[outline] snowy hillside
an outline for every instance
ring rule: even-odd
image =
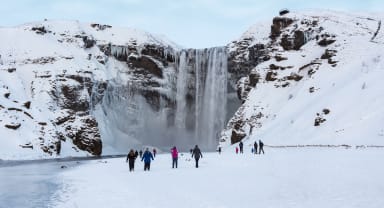
[[[27,24],[12,28],[0,28],[0,123],[1,145],[0,158],[4,159],[13,158],[33,158],[53,156],[59,153],[63,156],[85,155],[84,151],[88,154],[101,154],[101,145],[100,134],[97,123],[92,115],[91,108],[99,101],[97,95],[105,89],[106,81],[119,76],[116,70],[119,66],[115,66],[116,61],[108,61],[108,57],[102,49],[109,46],[109,52],[116,52],[112,49],[122,45],[132,45],[139,48],[146,44],[152,44],[175,48],[179,47],[171,42],[134,29],[116,28],[107,25],[91,24],[63,21],[46,21]]]
[[[250,40],[249,47],[256,44],[265,44],[265,61],[253,68],[249,76],[243,77],[240,83],[240,93],[244,100],[243,104],[229,123],[221,141],[223,145],[243,139],[249,139],[249,143],[259,139],[270,145],[339,145],[343,144],[352,145],[384,145],[384,107],[384,87],[381,80],[384,75],[384,46],[383,31],[380,27],[381,19],[374,16],[361,16],[325,11],[315,11],[302,13],[290,13],[275,18],[270,33],[261,35],[257,27],[253,27],[239,40],[229,45],[232,51],[238,50],[237,42],[245,39]]]
[[[384,145],[384,109],[384,92],[381,82],[384,72],[384,33],[381,25],[382,15],[357,15],[326,11],[310,11],[302,13],[290,13],[275,17],[272,22],[260,23],[253,26],[241,37],[225,46],[205,49],[185,49],[164,38],[131,28],[116,28],[108,25],[62,21],[47,21],[31,23],[11,28],[0,28],[0,135],[0,159],[7,159],[59,157],[125,153],[128,148],[139,148],[151,146],[166,150],[175,144],[184,151],[197,143],[205,150],[214,150],[219,143],[225,147],[245,139],[250,143],[261,138],[267,145]]]

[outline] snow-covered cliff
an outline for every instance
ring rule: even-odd
[[[380,16],[356,15],[327,11],[311,11],[302,13],[290,13],[273,18],[272,25],[265,24],[253,27],[238,40],[233,42],[229,46],[230,54],[235,54],[240,63],[245,63],[252,58],[250,48],[260,48],[259,53],[262,59],[259,63],[249,67],[251,71],[249,75],[241,78],[238,93],[244,103],[229,122],[221,138],[222,145],[238,142],[243,139],[250,143],[260,139],[270,145],[282,146],[287,145],[384,145],[384,113],[382,105],[384,104],[384,86],[381,80],[384,75],[384,42]]]
[[[125,152],[132,147],[153,146],[166,149],[172,145],[177,145],[186,150],[196,143],[204,149],[213,150],[218,144],[227,145],[246,139],[250,142],[260,138],[268,144],[279,145],[302,144],[331,144],[384,145],[384,130],[381,124],[384,119],[384,112],[381,107],[384,93],[380,80],[384,73],[383,52],[384,36],[381,27],[381,17],[376,15],[356,15],[324,11],[313,11],[302,13],[290,13],[274,18],[272,22],[254,25],[239,38],[226,46],[206,49],[184,49],[171,41],[142,31],[126,28],[117,28],[107,25],[62,21],[47,21],[31,23],[11,28],[0,28],[0,159],[87,155],[95,155]]]
[[[218,142],[218,136],[229,117],[226,112],[235,110],[238,106],[239,101],[228,95],[235,94],[235,89],[227,90],[227,51],[225,47],[205,49],[184,49],[167,39],[129,28],[116,28],[106,25],[61,21],[45,21],[23,25],[13,28],[0,28],[0,71],[1,75],[0,120],[1,147],[0,158],[34,158],[56,156],[94,155],[124,153],[129,148],[142,148],[142,146],[151,146],[167,148],[171,145],[177,145],[186,149],[197,143],[201,144],[204,149],[214,149]]]

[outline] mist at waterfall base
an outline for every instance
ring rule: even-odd
[[[227,52],[225,46],[199,50],[191,49],[174,52],[175,62],[163,68],[164,77],[163,84],[159,89],[152,88],[163,93],[158,101],[159,106],[154,107],[142,93],[141,81],[132,79],[122,72],[110,81],[101,104],[96,107],[93,113],[98,121],[103,142],[103,154],[126,152],[130,149],[156,148],[167,152],[172,146],[176,146],[182,151],[187,151],[197,145],[204,151],[212,151],[216,150],[220,133],[230,116],[228,112],[234,111],[227,109],[238,107],[233,98],[229,93],[227,76]]]

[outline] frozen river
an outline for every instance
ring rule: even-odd
[[[51,202],[55,200],[55,192],[60,189],[61,191],[66,182],[58,175],[64,173],[63,172],[81,165],[88,162],[85,160],[96,159],[103,159],[101,158],[73,158],[71,159],[59,159],[47,160],[25,161],[0,161],[0,208],[35,208],[50,207]],[[118,157],[120,156],[107,156],[102,158]]]

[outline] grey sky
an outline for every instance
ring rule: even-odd
[[[0,26],[12,26],[33,21],[39,21],[44,19],[77,20],[84,22],[98,22],[114,26],[131,27],[142,29],[152,33],[164,35],[175,42],[186,47],[200,48],[224,45],[237,38],[251,25],[260,21],[270,20],[282,8],[288,8],[293,11],[309,9],[326,9],[357,12],[384,12],[384,0],[323,0],[319,1],[299,0],[187,0],[14,0],[10,1],[1,0],[0,15]]]

